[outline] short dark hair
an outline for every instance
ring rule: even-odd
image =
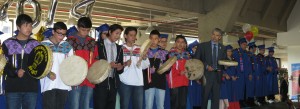
[[[124,30],[122,26],[118,24],[114,24],[109,27],[109,31],[112,32],[118,29],[120,29],[122,32]],[[108,33],[108,37],[112,34]]]
[[[224,32],[219,28],[214,28],[212,32],[213,35],[213,32],[217,32],[221,34],[222,37]]]
[[[175,42],[179,39],[184,39],[184,40],[187,45],[187,39],[186,41],[185,36],[181,35],[176,35]]]
[[[21,14],[19,15],[18,16],[16,21],[16,25],[19,27],[21,27],[21,25],[31,23],[32,25],[33,21],[32,19],[29,15],[25,14]]]
[[[61,22],[56,22],[53,27],[53,30],[59,30],[57,29],[67,30],[67,27],[65,23]]]
[[[87,28],[91,28],[92,26],[92,22],[90,18],[88,17],[82,17],[78,20],[77,25],[78,27]]]
[[[127,27],[124,32],[124,34],[129,35],[127,34],[131,31],[135,31],[137,34],[137,29],[134,27]]]
[[[152,35],[158,35],[158,38],[160,36],[160,32],[157,30],[152,30],[150,33],[149,37]]]

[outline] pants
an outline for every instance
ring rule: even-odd
[[[37,94],[38,93],[32,92],[8,92],[10,93],[6,93],[6,104],[7,109],[34,109],[36,108]]]
[[[217,75],[211,75],[206,77],[212,77],[206,79],[207,81],[205,86],[203,86],[202,103],[201,107],[204,109],[207,109],[207,106],[210,95],[211,97],[211,101],[212,101],[211,105],[211,109],[219,109],[220,92],[220,83],[216,80],[212,78],[216,76]],[[214,72],[208,72],[211,73],[216,73]]]
[[[96,87],[94,89],[94,109],[115,109],[116,100],[117,88],[115,86],[115,79],[111,78],[110,78],[108,82],[109,82],[110,86],[109,88],[105,86],[97,86],[96,84]]]
[[[288,99],[287,93],[282,93],[281,95],[282,99],[281,100],[282,102],[286,102]]]
[[[155,99],[155,101],[157,109],[164,109],[165,92],[166,91],[161,89],[155,88],[150,88],[146,90],[145,91],[145,109],[153,109],[154,97]]]
[[[143,103],[144,91],[143,86],[135,86],[127,85],[121,82],[120,83],[119,91],[120,97],[120,101],[121,109],[128,109],[129,107],[130,100],[132,99],[132,103],[133,109],[142,109],[143,107]]]
[[[69,95],[68,100],[70,105],[70,109],[89,109],[89,105],[91,98],[93,94],[93,89],[91,87],[83,86],[75,86],[77,87],[72,87],[72,89],[69,93]]]
[[[170,90],[171,97],[170,95],[171,99],[171,109],[186,109],[186,103],[187,99],[188,87],[186,86],[181,86],[183,87],[173,88]]]
[[[66,90],[55,89],[47,91],[42,94],[43,102],[43,109],[64,109],[67,99],[68,95],[68,91]]]

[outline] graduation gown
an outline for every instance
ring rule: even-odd
[[[265,96],[269,95],[267,93],[267,79],[266,66],[266,62],[265,58],[263,54],[259,54],[256,56],[257,62],[257,75],[256,75],[259,79],[257,80],[255,88],[256,90],[256,96],[259,97]]]
[[[268,56],[266,57],[267,65],[267,66],[272,68],[272,70],[270,71],[268,71],[267,77],[268,93],[269,95],[278,94],[278,77],[277,79],[278,71],[278,66],[275,58],[273,57]]]
[[[237,93],[238,95],[239,100],[243,100],[245,99],[244,97],[246,94],[246,97],[250,97],[253,92],[250,92],[250,90],[248,86],[249,74],[251,74],[252,71],[250,57],[248,56],[248,52],[240,48],[233,50],[233,58],[238,62],[237,71],[236,69],[238,78],[237,80],[238,86],[237,84],[237,89],[239,89]],[[246,85],[247,84],[247,87]]]
[[[227,90],[228,98],[229,102],[239,101],[238,95],[239,95],[240,90],[238,88],[239,84],[237,80],[233,81],[235,80],[232,80],[232,77],[229,81],[228,79],[226,83],[227,83],[226,87],[227,85]],[[236,73],[237,67],[230,66],[232,67],[227,67],[225,71],[230,77],[235,76],[237,76],[237,71]]]

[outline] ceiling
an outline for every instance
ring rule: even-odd
[[[113,24],[115,23],[120,24],[123,26],[133,26],[137,27],[142,30],[145,30],[150,23],[157,29],[163,32],[171,33],[172,31],[176,31],[176,34],[180,34],[195,35],[195,37],[198,33],[198,15],[201,15],[197,12],[193,12],[181,11],[176,12],[176,9],[173,10],[169,9],[161,9],[154,7],[153,8],[140,6],[135,6],[139,4],[131,5],[115,2],[111,2],[108,0],[96,0],[95,4],[94,4],[91,16],[93,22],[93,26],[96,27],[100,25],[105,23],[109,24]],[[69,18],[69,11],[75,1],[76,0],[66,0],[58,2],[57,10],[56,12],[54,21],[62,21],[66,22]],[[48,5],[51,4],[50,0],[39,0],[42,10],[42,19],[45,20],[47,16],[49,7]],[[15,1],[8,10],[9,18],[16,18],[16,3]],[[25,9],[25,13],[35,17],[32,6],[26,4]],[[177,14],[184,13],[184,12],[188,12],[187,13],[180,15]],[[83,12],[83,9],[80,9],[79,12]],[[151,21],[150,18],[150,10],[151,12]]]
[[[189,35],[194,36],[198,36],[198,18],[214,10],[215,7],[222,5],[219,0],[96,0],[91,16],[93,22],[93,26],[96,27],[105,23],[112,24],[117,23],[123,26],[134,26],[144,31],[150,23],[157,29],[162,32]],[[248,23],[259,27],[260,32],[258,39],[276,38],[278,32],[288,31],[287,30],[286,22],[297,0],[244,0],[242,6],[242,10],[234,10],[240,12],[237,19],[231,28],[225,30],[232,30],[228,32],[230,35],[243,36],[242,30],[241,28],[243,24]],[[58,3],[57,10],[54,21],[62,21],[66,22],[69,18],[69,11],[76,0],[60,0]],[[43,20],[45,20],[49,9],[50,0],[38,0],[42,8],[42,14]],[[9,18],[16,18],[16,3],[15,1],[8,10]],[[25,13],[30,14],[32,17],[34,11],[30,5],[25,5]],[[83,12],[83,8],[78,11]],[[150,17],[150,11],[151,13],[151,20]]]

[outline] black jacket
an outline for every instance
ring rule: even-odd
[[[98,54],[97,58],[98,60],[102,59],[107,60],[107,52],[105,48],[104,41],[100,41],[100,43],[98,40],[97,44]],[[116,43],[117,49],[117,55],[116,59],[117,63],[121,63],[123,66],[123,53],[122,46],[117,44]],[[119,78],[119,74],[123,73],[124,69],[123,67],[123,69],[118,71],[117,69],[113,70],[116,72],[114,72],[115,82],[115,86],[113,87],[117,88],[118,86],[119,80],[120,82]],[[98,87],[105,87],[109,88],[114,86],[112,86],[111,87],[108,81],[109,81],[108,79],[110,78],[105,79],[102,83],[100,83],[95,85],[96,89]]]

